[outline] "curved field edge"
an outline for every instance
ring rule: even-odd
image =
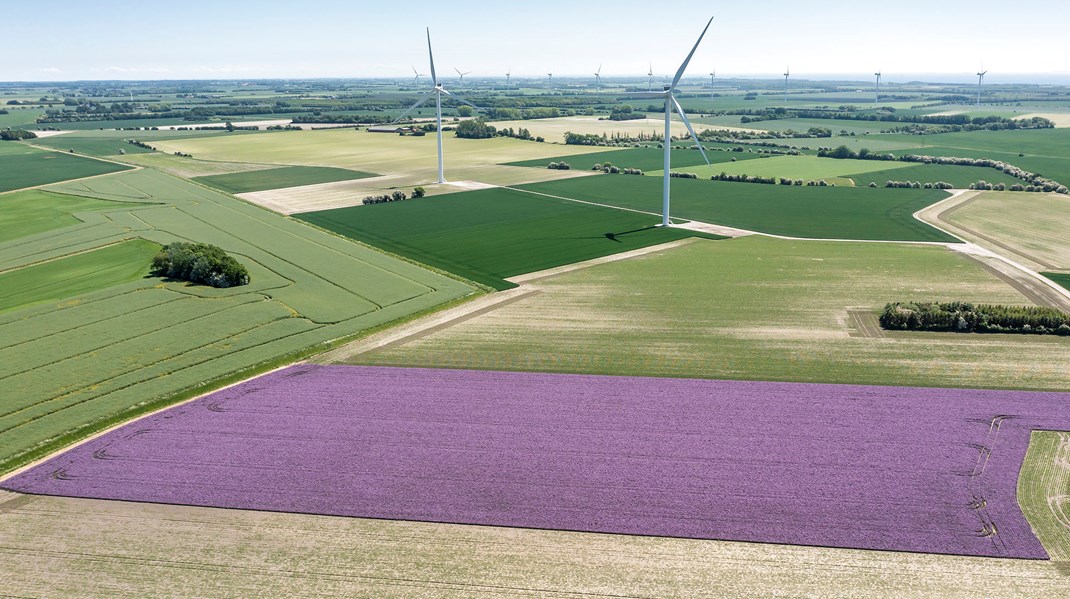
[[[1031,433],[1029,445],[1018,480],[1017,494],[1020,506],[1035,534],[1053,561],[1070,563],[1070,432],[1046,431],[1036,430]]]
[[[17,471],[70,449],[74,446],[136,420],[198,398],[221,389],[296,363],[352,342],[462,304],[484,295],[483,291],[477,290],[471,294],[350,335],[340,337],[254,364],[233,372],[215,377],[168,395],[148,399],[119,413],[92,421],[67,431],[16,455],[0,460],[0,480],[6,479]]]

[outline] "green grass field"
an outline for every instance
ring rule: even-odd
[[[1034,533],[1048,552],[1050,559],[1061,562],[1070,562],[1070,502],[1066,500],[1070,495],[1070,432],[1032,431],[1029,447],[1018,480],[1017,498],[1023,513],[1029,521]]]
[[[656,228],[657,217],[551,198],[509,189],[489,189],[402,202],[346,208],[301,214],[298,218],[347,236],[498,289],[514,287],[504,278],[692,236],[692,231]]]
[[[292,187],[358,179],[374,176],[374,174],[338,168],[296,166],[200,177],[194,180],[219,190],[234,194]]]
[[[0,194],[0,243],[58,228],[69,226],[81,222],[74,215],[81,212],[96,211],[122,208],[124,204],[103,200],[57,194],[35,189],[12,193]]]
[[[622,168],[636,168],[646,171],[662,170],[663,164],[663,150],[649,147],[605,151],[585,154],[566,155],[543,159],[513,162],[506,165],[541,168],[545,168],[550,161],[564,161],[569,163],[573,169],[589,170],[596,164],[603,164],[607,162]],[[673,150],[671,159],[675,170],[680,168],[706,164],[698,150]],[[756,158],[756,154],[707,150],[707,156],[713,164],[729,162],[734,158],[741,161]]]
[[[231,132],[221,131],[173,131],[169,130],[145,131],[116,130],[112,128],[103,129],[77,130],[61,135],[34,140],[32,144],[67,152],[72,149],[79,154],[101,157],[116,156],[124,152],[128,155],[149,153],[151,150],[128,143],[127,140],[137,140],[153,146],[157,141],[191,139],[219,136],[238,136],[251,134],[254,132],[240,131]]]
[[[353,362],[372,364],[659,376],[923,386],[1021,388],[1064,390],[1070,385],[1070,338],[1033,336],[895,333],[882,338],[854,336],[852,310],[861,310],[875,323],[877,311],[889,300],[955,300],[1025,305],[1026,298],[971,260],[941,247],[789,240],[752,236],[715,242],[698,241],[651,256],[595,266],[537,282],[541,293],[394,348],[357,356]]]
[[[916,241],[957,241],[951,237],[913,218],[915,211],[947,197],[947,193],[936,190],[900,190],[892,189],[799,187],[680,179],[673,179],[671,201],[672,216],[785,236],[819,238]],[[661,179],[647,176],[602,175],[598,176],[525,185],[520,188],[544,193],[645,211],[661,212]]]
[[[1066,289],[1070,291],[1070,274],[1066,273],[1060,273],[1042,272],[1041,274]]]
[[[44,302],[53,302],[103,289],[123,283],[140,279],[148,275],[151,259],[162,248],[158,244],[139,239],[134,239],[75,255],[0,273],[0,312],[16,309],[21,309]]]
[[[994,184],[1003,183],[1009,186],[1022,181],[994,169],[976,167],[948,165],[879,162],[883,165],[894,164],[896,168],[851,174],[850,176],[858,186],[865,186],[872,182],[883,187],[888,180],[901,181],[936,182],[943,181],[949,183],[958,189],[965,189],[971,184],[981,180]]]
[[[725,164],[700,165],[684,168],[674,166],[673,170],[694,173],[705,179],[723,172],[737,175],[742,174],[767,177],[784,177],[793,179],[816,180],[844,177],[877,169],[889,168],[887,166],[911,166],[906,163],[893,163],[859,160],[842,160],[812,156],[775,156],[761,159]],[[660,176],[663,171],[660,169],[647,173],[652,176]]]
[[[19,304],[0,314],[0,385],[20,391],[0,399],[0,473],[119,421],[330,346],[336,342],[475,293],[468,285],[189,182],[148,169],[53,185],[49,190],[95,200],[110,200],[125,209],[80,213],[82,223],[0,243],[0,270],[27,281],[19,288],[3,284],[3,290],[38,289],[15,297]],[[30,305],[22,302],[43,299],[43,285],[75,285],[56,271],[83,262],[101,268],[130,261],[101,259],[112,248],[146,247],[178,240],[207,242],[220,246],[249,268],[252,281],[246,286],[223,290],[139,277],[102,288],[66,288],[61,298]]]
[[[17,142],[0,142],[0,163],[4,164],[0,172],[0,192],[48,184],[73,179],[127,170],[129,167],[113,163],[90,159],[65,153],[42,150]]]

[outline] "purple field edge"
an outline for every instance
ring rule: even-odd
[[[1044,559],[1048,558],[1017,505],[1015,485],[1033,429],[1070,430],[1070,393],[1035,392],[730,381],[379,367],[299,365],[275,372],[120,427],[5,481],[2,488],[23,493],[359,517],[965,555]]]

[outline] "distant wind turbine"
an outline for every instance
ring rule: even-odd
[[[981,102],[981,93],[982,89],[983,79],[987,72],[982,65],[982,70],[977,73],[978,78],[977,103],[978,108]]]
[[[418,72],[414,66],[413,67],[413,71],[415,75],[414,80],[413,78],[413,83],[418,83],[418,79],[422,76],[426,76],[426,74],[422,74]]]
[[[640,96],[653,97],[663,97],[665,104],[665,119],[663,147],[664,151],[663,198],[663,205],[662,226],[670,227],[670,203],[671,139],[671,117],[674,109],[680,116],[692,138],[698,147],[704,159],[709,163],[703,148],[683,109],[675,97],[674,92],[688,65],[713,20],[712,16],[692,49],[680,66],[671,83],[664,86],[664,90],[660,93],[654,92],[643,93],[639,92]]]
[[[438,183],[445,183],[444,170],[442,132],[442,115],[441,104],[443,95],[452,96],[438,81],[433,59],[430,36],[428,27],[427,32],[429,59],[433,88],[423,96],[407,110],[398,117],[394,122],[399,122],[434,95],[436,102],[437,143],[438,151]],[[478,109],[472,104],[454,96],[455,100]]]
[[[464,76],[469,74],[472,72],[462,72],[454,66],[455,71],[459,74],[460,80],[459,79],[459,84],[462,90],[464,89]]]
[[[598,69],[594,74],[594,75],[596,79],[596,85],[597,87],[601,87],[600,73],[602,67],[601,63]]]
[[[788,79],[790,75],[790,67],[786,67],[784,75],[785,79],[785,84],[784,99],[787,103],[788,95]]]
[[[648,73],[648,92],[652,92],[652,86],[653,76],[652,67],[652,63],[649,64]]]
[[[881,72],[875,72],[876,79],[875,96],[875,105],[879,103],[879,88],[881,76]]]
[[[548,73],[548,88],[552,89],[552,73]]]
[[[715,97],[714,96],[714,82],[716,75],[716,70],[714,69],[710,74],[711,79],[710,80],[711,98]]]
[[[506,75],[506,85],[509,86],[511,82],[511,67],[507,70]]]

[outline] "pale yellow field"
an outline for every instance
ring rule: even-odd
[[[659,136],[664,132],[664,118],[652,118],[623,121],[600,120],[593,116],[576,116],[551,119],[543,119],[495,122],[490,123],[498,128],[527,128],[535,136],[543,136],[548,141],[563,142],[566,132],[612,136],[615,132],[633,136],[642,133],[653,134]],[[675,114],[671,126],[672,136],[683,136],[688,133],[685,126]],[[756,131],[737,127],[700,125],[693,123],[697,132],[706,129]]]
[[[1070,566],[1070,432],[1046,431],[1032,431],[1028,452],[1019,477],[1017,494],[1023,513],[1027,517],[1034,532],[1052,559]]]
[[[940,597],[1059,597],[1070,580],[1052,562],[958,557],[742,543],[359,519],[19,495],[0,492],[0,578],[4,595],[63,597],[135,596],[174,597],[267,596],[425,597],[578,596],[651,597],[833,596]]]
[[[1070,195],[1000,192],[984,192],[943,213],[941,220],[957,227],[964,238],[1039,270],[1070,270]]]
[[[1046,118],[1054,122],[1056,128],[1063,128],[1070,127],[1070,113],[1031,113],[1018,118],[1026,119],[1036,117]]]

